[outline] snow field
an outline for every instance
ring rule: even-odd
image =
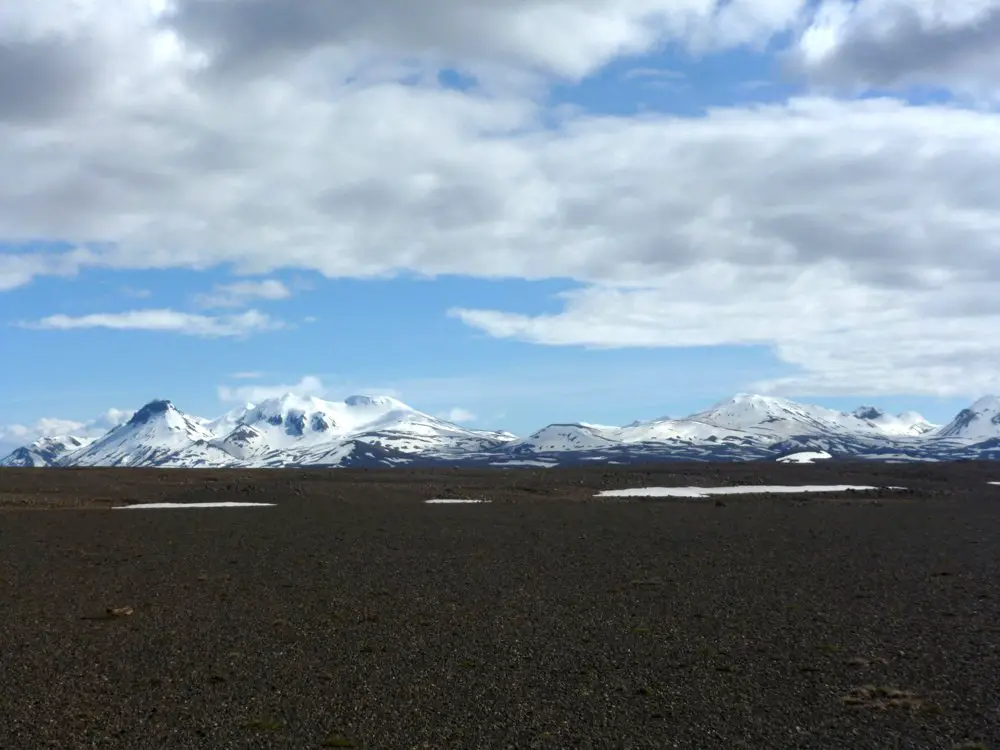
[[[813,485],[793,486],[771,485],[745,485],[726,487],[654,487],[618,490],[609,490],[598,493],[595,497],[666,497],[703,498],[715,495],[755,494],[774,493],[790,494],[799,493],[823,493],[876,490],[881,488],[873,486],[849,485]],[[891,490],[901,490],[906,488],[900,487],[887,487]]]

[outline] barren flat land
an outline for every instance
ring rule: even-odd
[[[41,748],[698,748],[988,748],[1000,750],[1000,485],[1000,463],[898,465],[823,463],[815,465],[744,464],[489,471],[331,470],[214,471],[66,469],[0,470],[0,748]],[[729,495],[706,499],[594,497],[601,489],[748,485],[899,485],[900,491]],[[271,507],[137,510],[114,506],[165,502],[271,502]],[[429,499],[479,499],[481,504],[426,504]]]

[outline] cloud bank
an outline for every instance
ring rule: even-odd
[[[996,387],[1000,356],[988,343],[1000,314],[990,289],[998,277],[1000,118],[987,104],[996,94],[1000,2],[740,0],[554,0],[316,3],[309,0],[175,0],[171,3],[46,0],[0,10],[0,290],[18,288],[43,275],[70,276],[89,266],[117,269],[213,268],[227,264],[244,275],[296,268],[336,277],[372,278],[406,272],[495,278],[572,279],[580,283],[557,315],[527,317],[516,310],[455,310],[456,318],[491,335],[549,345],[654,346],[768,345],[800,374],[765,386],[795,392],[975,394]],[[694,55],[780,44],[787,69],[815,88],[779,104],[719,107],[699,117],[652,114],[632,118],[548,107],[545,93],[554,82],[578,81],[610,62],[672,45]],[[165,309],[43,318],[36,327],[137,329],[236,337],[281,326],[262,312],[217,317]],[[205,307],[238,307],[285,292],[236,281],[200,300]],[[901,95],[915,85],[951,91],[950,104],[914,104]],[[457,70],[473,83],[461,91],[439,83],[441,70]],[[59,241],[68,250],[27,251],[24,243],[40,239]],[[829,90],[880,91],[884,98],[841,99]]]

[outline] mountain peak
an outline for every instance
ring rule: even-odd
[[[265,400],[239,414],[234,414],[210,424],[217,437],[226,441],[233,427],[242,424],[254,426],[256,433],[248,436],[241,433],[231,435],[233,443],[238,443],[240,451],[252,451],[268,449],[293,450],[313,447],[379,426],[385,427],[384,420],[399,416],[418,415],[416,411],[396,399],[387,396],[353,395],[342,401],[329,401],[316,397],[287,393],[281,396]]]
[[[156,417],[176,409],[171,401],[160,399],[149,402],[135,413],[127,423],[131,425],[141,425],[147,423]]]
[[[803,407],[797,403],[784,398],[750,393],[738,393],[728,399],[718,402],[707,410],[691,417],[696,418],[713,415],[732,415],[769,414],[800,411]]]
[[[61,458],[89,444],[90,439],[67,435],[69,436],[51,436],[38,438],[30,444],[19,448],[0,461],[0,466],[11,467],[42,467],[56,465]]]
[[[262,400],[254,404],[249,403],[245,406],[247,411],[258,410],[263,413],[281,413],[290,410],[306,410],[313,409],[324,402],[317,398],[309,396],[302,396],[291,392],[287,392],[281,395]]]
[[[396,410],[397,409],[409,410],[411,408],[402,402],[390,396],[368,395],[350,395],[345,400],[345,404],[350,407],[359,408],[383,408]]]
[[[961,411],[952,422],[940,429],[936,434],[940,437],[947,437],[979,441],[994,438],[1000,436],[1000,398],[992,395],[987,395],[977,400],[969,407]]]
[[[343,402],[329,401],[317,397],[300,395],[289,392],[280,396],[267,399],[258,403],[256,407],[263,412],[272,413],[286,412],[290,410],[307,411],[321,411],[345,406],[354,409],[404,410],[412,411],[411,407],[392,397],[381,395],[350,395]],[[253,409],[254,405],[248,405],[248,411]]]
[[[115,427],[101,437],[66,458],[72,460],[72,465],[85,466],[114,466],[159,465],[177,453],[198,444],[205,444],[214,437],[202,420],[188,416],[176,408],[170,400],[158,399],[148,403],[136,412],[126,424]]]
[[[853,411],[851,415],[863,420],[877,420],[885,416],[885,412],[877,407],[866,405],[862,405]]]
[[[708,410],[709,412],[731,408],[737,408],[741,411],[761,411],[794,410],[801,408],[801,404],[782,397],[742,392],[715,404]]]
[[[743,433],[765,434],[788,437],[813,434],[840,435],[855,433],[866,435],[904,435],[926,432],[922,422],[908,424],[898,418],[888,416],[880,409],[866,405],[848,413],[820,406],[803,404],[780,397],[741,393],[687,419],[721,428]]]
[[[798,450],[823,450],[833,455],[918,460],[1000,456],[1000,397],[989,395],[976,400],[945,427],[933,426],[914,411],[894,415],[868,404],[848,412],[792,401],[782,397],[741,392],[697,414],[615,427],[581,423],[551,425],[520,441],[508,434],[467,429],[411,408],[390,395],[355,394],[337,402],[291,393],[234,409],[213,421],[185,414],[164,398],[148,402],[123,425],[124,412],[108,413],[111,429],[94,441],[89,432],[81,437],[43,438],[13,452],[1,465],[34,466],[259,466],[355,465],[351,446],[374,446],[363,459],[373,465],[455,464],[468,461],[472,465],[556,465],[564,462],[599,461],[622,463],[640,460],[744,460],[769,457]]]
[[[996,412],[1000,411],[1000,397],[993,395],[985,395],[977,400],[970,406],[970,410],[976,413],[992,412]]]
[[[771,396],[746,392],[741,392],[734,395],[729,399],[720,403],[752,403],[757,404],[780,403],[785,403],[787,399]]]

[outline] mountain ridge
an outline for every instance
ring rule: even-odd
[[[213,420],[185,414],[168,399],[154,399],[97,438],[70,436],[46,437],[19,448],[0,461],[0,466],[102,466],[237,467],[455,465],[559,465],[587,462],[628,463],[677,460],[727,461],[772,460],[801,451],[823,451],[835,458],[904,461],[952,460],[987,457],[1000,453],[1000,399],[988,395],[977,400],[945,425],[933,425],[914,411],[891,415],[871,405],[844,412],[772,396],[740,393],[686,417],[635,421],[622,427],[576,422],[548,425],[522,438],[503,432],[464,427],[420,411],[390,396],[358,395],[334,401],[288,394],[256,403],[246,403]]]

